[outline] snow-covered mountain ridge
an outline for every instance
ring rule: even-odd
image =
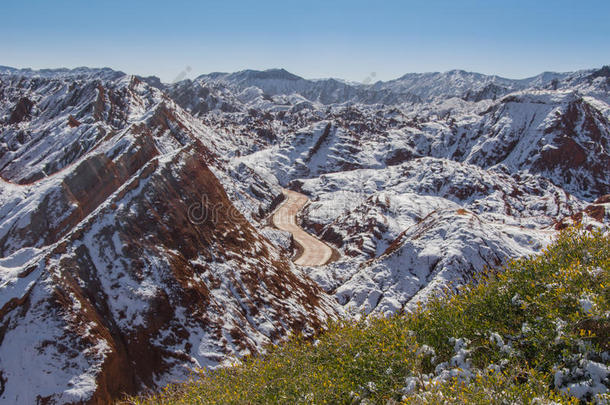
[[[35,71],[0,67],[0,397],[5,403],[102,401],[185,378],[193,368],[218,366],[295,333],[313,333],[330,318],[361,310],[381,314],[407,309],[449,284],[473,278],[485,267],[494,266],[511,257],[537,253],[567,223],[601,226],[610,220],[610,71],[606,68],[567,73],[544,73],[529,79],[513,80],[460,71],[406,75],[393,81],[364,85],[331,79],[307,80],[280,69],[211,74],[172,84],[107,69],[78,68]],[[268,216],[281,200],[281,186],[307,193],[312,201],[301,214],[302,226],[340,251],[343,258],[327,267],[298,268],[291,261],[291,237],[268,226]]]
[[[266,210],[281,192],[279,186],[259,180],[255,188],[266,194],[258,201],[249,196],[248,184],[230,186],[230,174],[223,171],[221,155],[231,142],[214,134],[160,91],[132,76],[100,73],[69,75],[2,76],[2,163],[0,187],[0,297],[0,396],[5,403],[37,403],[106,402],[122,393],[157,387],[187,377],[195,367],[213,367],[236,357],[261,350],[263,346],[294,332],[311,333],[336,314],[332,300],[290,262],[289,255],[273,244],[247,219]],[[224,177],[225,187],[217,180]]]

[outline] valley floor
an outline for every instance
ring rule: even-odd
[[[281,230],[290,232],[302,250],[294,260],[295,264],[305,266],[319,266],[327,264],[332,258],[333,254],[333,250],[327,245],[305,231],[297,224],[296,217],[299,212],[308,203],[308,199],[305,195],[284,188],[283,192],[286,199],[273,215],[272,221],[274,226]]]

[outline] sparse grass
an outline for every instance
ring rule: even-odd
[[[129,398],[125,403],[142,404],[254,404],[279,403],[286,404],[309,403],[316,404],[391,403],[579,403],[567,390],[567,384],[586,382],[587,374],[582,372],[585,362],[608,365],[610,325],[610,237],[597,230],[591,233],[576,229],[565,230],[540,256],[512,261],[497,272],[489,272],[478,282],[436,299],[414,313],[386,318],[369,318],[358,321],[344,320],[334,323],[314,342],[295,337],[284,344],[269,349],[265,356],[247,358],[239,365],[209,373],[203,371],[195,378],[184,384],[170,386],[154,396]],[[565,370],[566,378],[555,381],[557,370]],[[610,401],[608,394],[597,399]]]

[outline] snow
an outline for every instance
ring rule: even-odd
[[[592,313],[595,306],[595,303],[592,296],[588,294],[583,294],[579,299],[579,304],[583,312],[588,315]]]
[[[9,382],[6,386],[1,398],[8,403],[35,403],[38,396],[42,397],[56,393],[58,387],[66,387],[65,391],[55,398],[59,403],[82,401],[88,399],[97,387],[95,378],[101,367],[108,347],[103,341],[89,347],[89,358],[93,357],[96,361],[90,364],[84,354],[72,349],[74,356],[68,358],[58,350],[56,345],[49,344],[50,342],[67,343],[60,324],[52,321],[46,314],[49,309],[43,300],[46,294],[44,287],[39,284],[30,290],[29,297],[34,310],[29,311],[27,316],[7,332],[0,347],[0,356],[4,372],[3,377]]]
[[[457,197],[456,188],[463,182],[464,186],[483,190],[492,188],[494,182],[505,183],[501,189],[521,188],[508,178],[481,173],[481,186],[477,185],[472,175],[479,169],[463,167],[450,162],[427,159],[422,162],[376,170],[370,169],[324,175],[314,179],[302,180],[302,189],[314,196],[314,202],[305,209],[305,223],[323,224],[343,236],[344,251],[365,259],[371,256],[378,258],[367,271],[360,270],[358,277],[343,264],[332,264],[327,271],[313,270],[309,274],[328,290],[334,290],[340,302],[347,305],[346,298],[353,295],[356,305],[369,312],[379,305],[379,312],[388,313],[401,309],[408,298],[419,292],[421,297],[455,278],[444,276],[450,271],[441,272],[437,278],[446,280],[440,284],[428,279],[428,266],[439,261],[451,263],[456,276],[456,265],[469,267],[470,263],[483,267],[491,257],[493,261],[503,251],[504,257],[530,254],[548,243],[552,232],[539,229],[553,223],[552,217],[544,217],[545,205],[529,204],[530,213],[522,206],[523,198],[509,200],[516,205],[521,217],[507,216],[504,211],[507,202],[503,195],[492,194],[482,199]],[[416,258],[408,259],[405,253],[389,254],[382,268],[378,263],[384,263],[385,252],[390,245],[406,228],[408,233],[402,237],[408,241],[408,235],[419,235],[418,229],[438,233],[434,241],[419,236]],[[372,286],[400,279],[400,294],[388,285],[380,288]],[[345,267],[348,273],[333,281],[327,277],[333,273],[342,274]],[[446,187],[440,186],[448,177],[453,180]],[[341,279],[349,279],[347,286],[338,288],[341,284]],[[364,227],[362,234],[353,234],[360,226]],[[485,241],[497,241],[486,243],[492,247],[480,246]],[[370,231],[370,224],[375,224],[374,231]],[[483,256],[477,260],[473,254]],[[410,272],[399,270],[406,267]],[[467,259],[461,259],[467,253]]]
[[[555,372],[554,379],[554,386],[564,392],[583,400],[590,400],[601,394],[607,393],[609,390],[608,385],[610,385],[610,366],[597,362],[585,359],[581,359],[576,366],[571,369],[563,368]]]
[[[437,364],[433,373],[416,376],[407,376],[405,379],[405,386],[401,389],[405,400],[407,395],[412,394],[420,388],[428,388],[434,385],[454,379],[461,382],[468,383],[475,375],[476,370],[472,366],[470,358],[471,350],[467,348],[471,341],[465,338],[453,338],[449,338],[449,343],[453,345],[454,353],[448,362],[444,362]],[[429,354],[429,351],[424,350],[422,354]]]

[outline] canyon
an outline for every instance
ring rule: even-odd
[[[441,73],[409,74],[387,82],[360,84],[333,79],[307,80],[281,69],[209,74],[173,83],[102,68],[29,70],[0,67],[0,400],[4,403],[106,403],[123,395],[158,389],[172,382],[185,380],[195,370],[220,368],[297,334],[312,338],[331,320],[343,317],[380,316],[411,310],[442,290],[460,285],[512,258],[537,254],[566,226],[606,227],[610,220],[610,80],[608,67],[513,80],[457,70]]]

